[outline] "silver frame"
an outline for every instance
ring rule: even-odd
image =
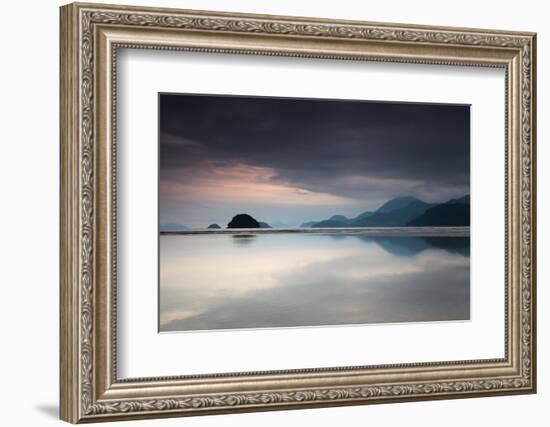
[[[61,139],[60,350],[61,418],[71,423],[296,408],[527,393],[536,391],[535,278],[536,257],[535,112],[535,34],[531,33],[314,19],[76,3],[61,7],[61,40],[60,131]],[[499,67],[506,69],[506,176],[506,230],[506,258],[505,357],[501,359],[374,366],[363,366],[155,378],[117,379],[116,363],[116,61],[118,48],[156,49],[351,60]]]

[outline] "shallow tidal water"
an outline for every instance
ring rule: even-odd
[[[468,320],[470,316],[470,232],[439,235],[434,229],[428,232],[389,230],[385,232],[321,232],[308,233],[272,232],[226,232],[164,234],[160,236],[160,251],[159,328],[160,332],[246,328],[266,328],[379,323]]]

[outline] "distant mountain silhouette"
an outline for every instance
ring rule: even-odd
[[[348,227],[352,227],[355,225],[352,225],[348,222],[343,222],[330,219],[326,220],[324,220],[313,224],[310,228],[337,228]]]
[[[247,214],[239,214],[234,216],[230,222],[228,223],[227,228],[260,228],[260,223],[251,216]]]
[[[334,215],[327,220],[317,221],[312,221],[302,224],[302,227],[323,228],[331,228],[354,227],[358,227],[357,222],[365,219],[373,215],[373,211],[366,211],[353,218],[349,218],[343,215]]]
[[[463,204],[470,204],[470,195],[467,195],[460,198],[454,199],[452,199],[446,202],[448,204],[456,204],[454,203]]]
[[[454,198],[442,203],[427,203],[412,196],[402,196],[387,201],[375,211],[366,211],[352,218],[340,214],[336,214],[327,219],[319,221],[310,221],[300,224],[301,228],[336,228],[359,227],[394,227],[417,226],[433,227],[444,226],[470,226],[470,194],[458,198]],[[285,228],[290,226],[283,223],[275,221],[270,224],[258,221],[248,214],[238,214],[228,223],[227,228]],[[187,229],[184,225],[177,223],[165,223],[160,225],[160,232],[175,232]],[[223,228],[216,224],[210,224],[207,229],[218,229]]]
[[[366,211],[362,213],[354,218],[351,219],[352,222],[356,222],[367,218],[373,215],[375,213],[371,211]]]
[[[414,226],[469,226],[469,210],[470,196],[466,195],[443,203],[427,203],[411,196],[397,197],[386,202],[374,212],[366,211],[354,218],[349,218],[343,215],[336,215],[321,221],[312,221],[304,223],[300,227],[325,228],[362,227],[391,227]]]
[[[470,226],[470,204],[455,202],[450,203],[448,202],[430,208],[422,214],[408,223],[409,226]]]
[[[187,227],[181,224],[177,223],[162,223],[164,224],[160,224],[159,228],[161,232],[180,231],[187,229]]]
[[[364,212],[354,218],[349,218],[343,215],[334,215],[328,219],[314,223],[309,227],[316,228],[330,228],[353,227],[392,227],[405,226],[412,220],[424,212],[433,205],[424,202],[412,196],[406,196],[404,197],[398,197],[390,200],[385,203],[378,209],[375,212],[369,211]]]
[[[405,196],[403,197],[398,197],[390,200],[385,203],[379,208],[376,211],[376,213],[386,213],[400,209],[405,207],[413,203],[418,202],[422,202],[415,197],[409,196]]]
[[[356,226],[365,227],[395,227],[406,226],[409,222],[417,217],[433,206],[433,205],[419,200],[413,197],[407,198],[404,197],[391,200],[385,204],[372,215],[356,222]]]
[[[316,225],[317,221],[310,221],[305,223],[304,223],[299,226],[302,228],[307,228],[312,227],[315,223]]]
[[[348,223],[352,221],[352,220],[343,215],[334,215],[328,219],[337,222]]]

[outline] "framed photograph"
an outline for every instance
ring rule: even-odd
[[[73,4],[61,7],[61,213],[60,354],[61,418],[71,423],[526,393],[536,392],[536,332],[535,33],[419,26],[90,4]]]

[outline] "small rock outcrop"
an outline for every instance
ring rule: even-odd
[[[228,223],[227,228],[260,228],[260,223],[251,216],[247,214],[239,214],[234,216],[230,222]]]
[[[221,227],[217,224],[211,224],[206,228],[211,229],[221,229]]]

